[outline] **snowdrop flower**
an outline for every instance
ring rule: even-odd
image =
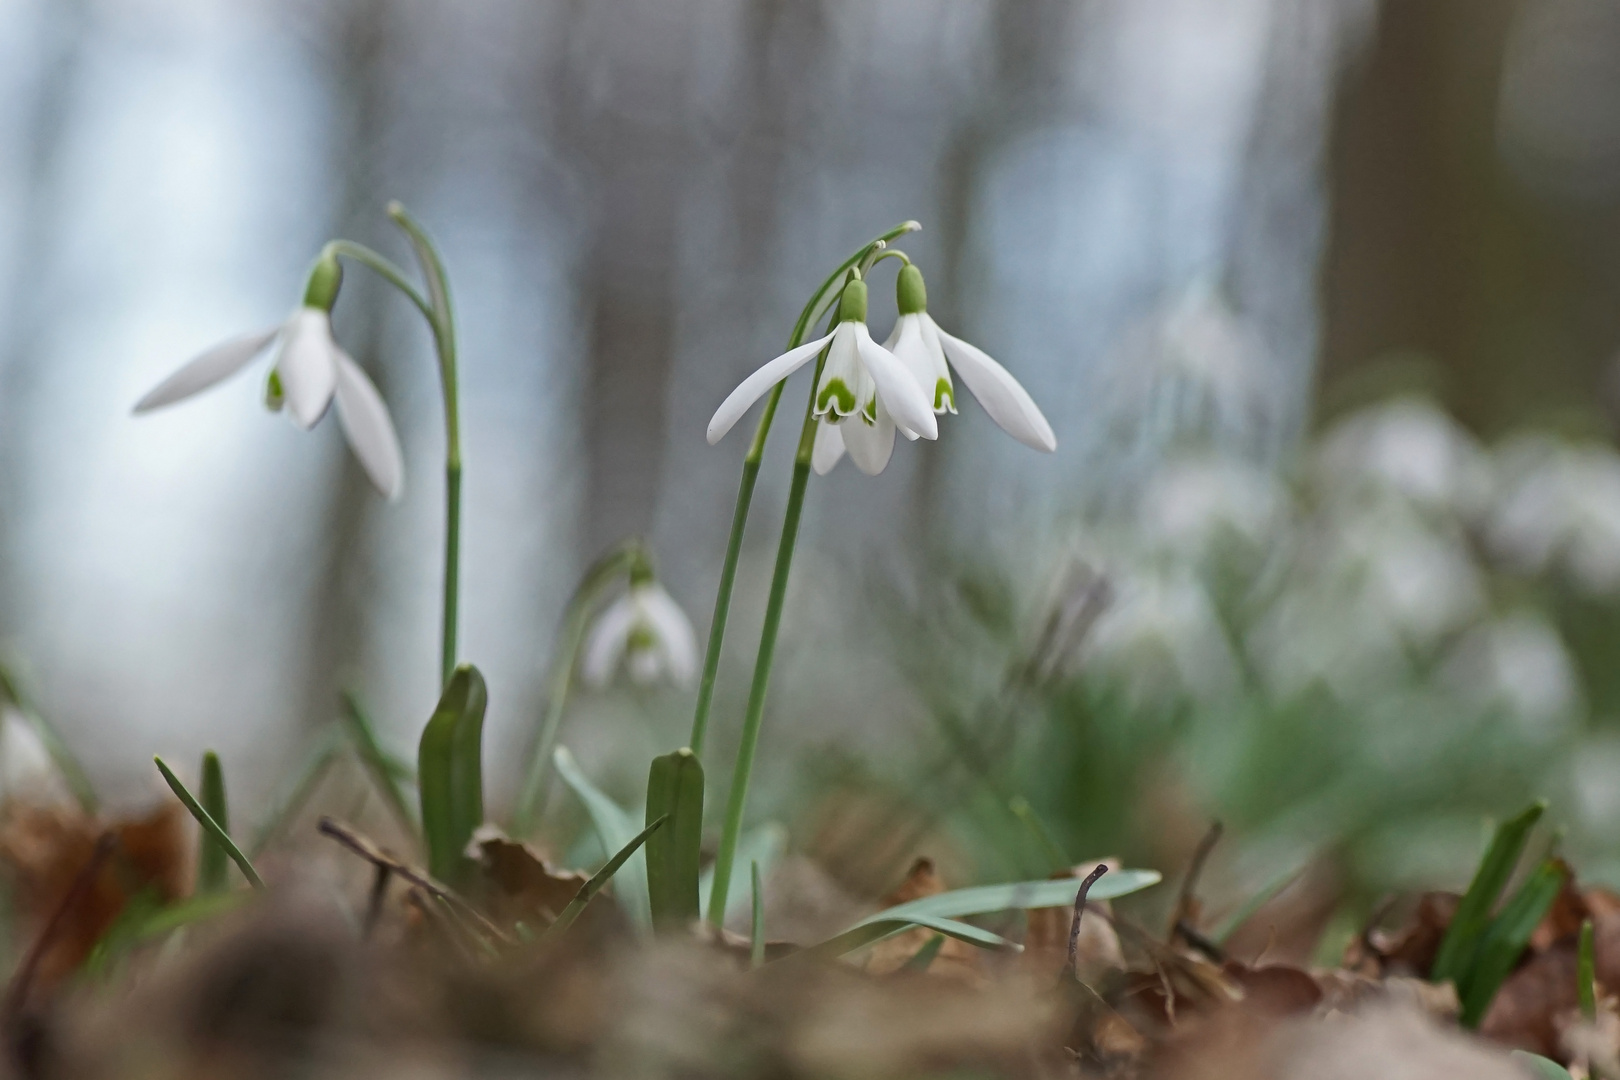
[[[632,681],[643,686],[664,680],[682,687],[689,686],[697,672],[699,657],[693,628],[684,612],[663,587],[647,574],[633,574],[629,590],[601,612],[585,640],[579,671],[586,685],[604,687],[623,664]]]
[[[707,439],[711,445],[719,441],[757,399],[827,348],[828,353],[815,394],[813,413],[819,422],[813,461],[823,475],[847,448],[856,465],[869,476],[879,474],[889,462],[896,427],[911,437],[937,438],[937,426],[928,396],[897,358],[873,340],[865,323],[868,297],[866,283],[857,277],[845,285],[839,305],[840,322],[830,334],[787,351],[752,373],[726,398],[708,424]],[[836,446],[830,462],[823,459]]]
[[[303,303],[279,326],[226,341],[194,358],[144,396],[133,409],[137,415],[184,400],[229,378],[268,349],[273,342],[280,342],[267,384],[266,404],[276,412],[285,407],[294,422],[305,431],[315,426],[335,399],[339,420],[349,444],[374,486],[387,498],[396,499],[404,486],[401,448],[387,408],[374,384],[356,362],[333,340],[330,315],[341,281],[341,268],[335,256],[323,255],[310,274]]]

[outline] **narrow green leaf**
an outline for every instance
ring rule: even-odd
[[[208,834],[222,846],[254,888],[263,889],[265,885],[248,858],[240,850],[223,827],[209,814],[160,757],[154,757],[154,761],[169,787]]]
[[[699,880],[704,789],[703,767],[691,750],[684,748],[653,759],[649,771],[646,820],[667,819],[670,825],[649,840],[646,846],[648,893],[654,925],[684,927],[699,916]]]
[[[944,934],[935,933],[902,965],[902,970],[917,972],[926,972],[940,951],[946,939]]]
[[[1450,980],[1457,982],[1461,994],[1463,974],[1472,966],[1472,954],[1486,930],[1491,914],[1523,851],[1531,830],[1545,810],[1546,802],[1538,802],[1497,828],[1472,881],[1458,906],[1441,944],[1430,974],[1431,981],[1438,983]]]
[[[272,804],[272,808],[255,831],[250,847],[251,855],[259,855],[307,802],[309,796],[335,760],[343,740],[341,732],[335,726],[325,728],[297,774],[282,786]]]
[[[751,967],[758,968],[764,963],[765,947],[763,892],[760,867],[758,861],[752,861],[750,865],[751,869],[751,908],[750,961]]]
[[[382,746],[358,694],[350,689],[343,692],[343,713],[344,725],[357,754],[372,781],[398,820],[414,835],[418,828],[400,781],[412,778],[409,766],[390,755]]]
[[[1462,1005],[1459,1021],[1463,1027],[1473,1029],[1479,1024],[1501,984],[1512,971],[1536,927],[1555,901],[1564,883],[1566,871],[1560,861],[1550,858],[1535,870],[1486,929],[1474,951],[1472,964],[1463,974],[1458,987]]]
[[[668,817],[660,816],[637,834],[579,889],[554,922],[540,937],[542,941],[562,933],[572,924],[594,896],[642,846],[653,835],[668,821]]]
[[[1020,952],[1022,947],[994,933],[957,920],[924,914],[913,913],[899,918],[873,917],[832,938],[791,955],[796,959],[832,959],[918,926],[985,948]]]
[[[1031,909],[1072,905],[1080,884],[1078,879],[1040,880],[965,888],[942,893],[901,904],[878,913],[855,925],[906,918],[922,915],[947,918],[957,918],[1015,909]],[[1111,872],[1094,884],[1088,895],[1089,900],[1113,899],[1136,892],[1158,883],[1162,876],[1153,870],[1120,870]]]
[[[225,830],[229,831],[229,813],[222,767],[216,752],[208,751],[203,755],[199,788],[199,801],[204,810]],[[199,895],[226,890],[227,884],[228,854],[205,830],[199,837],[199,845],[195,893]]]
[[[1596,995],[1594,929],[1592,921],[1588,918],[1582,922],[1578,942],[1577,967],[1577,988],[1579,1005],[1584,1019],[1590,1023],[1596,1021]]]
[[[1075,879],[1041,880],[957,889],[897,905],[864,919],[836,937],[794,955],[838,956],[916,925],[923,926],[982,947],[1017,948],[996,934],[955,920],[962,917],[1016,909],[1031,909],[1072,905],[1081,883]],[[1150,870],[1121,870],[1109,874],[1094,885],[1088,897],[1093,900],[1112,899],[1135,892],[1160,882],[1161,874]]]
[[[787,846],[788,832],[779,822],[767,822],[743,834],[739,842],[737,859],[734,863],[728,895],[727,921],[741,918],[747,909],[747,866],[755,861],[760,865],[762,877],[768,876]],[[700,909],[707,910],[714,883],[714,864],[703,868],[699,881]]]
[[[592,783],[584,774],[567,748],[559,746],[554,752],[553,759],[558,774],[583,803],[605,851],[612,852],[627,847],[636,834],[635,819]],[[615,884],[615,894],[633,924],[643,930],[651,929],[652,919],[648,894],[645,854],[637,849],[631,857],[629,869]]]
[[[427,845],[431,877],[453,884],[462,878],[465,847],[482,819],[481,730],[488,697],[482,677],[472,665],[463,665],[455,670],[422,734],[419,746],[418,771],[424,840]]]
[[[1515,1064],[1521,1066],[1535,1080],[1571,1080],[1571,1074],[1562,1066],[1548,1058],[1522,1050],[1512,1050],[1509,1057]]]

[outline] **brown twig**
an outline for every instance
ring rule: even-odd
[[[1223,832],[1223,824],[1217,819],[1212,824],[1195,849],[1182,883],[1170,921],[1167,941],[1173,944],[1176,936],[1183,926],[1196,928],[1193,909],[1196,903],[1196,888],[1206,862]]]
[[[1077,982],[1078,940],[1081,920],[1085,910],[1087,894],[1094,883],[1108,871],[1106,865],[1098,864],[1081,883],[1076,895],[1068,941],[1067,960],[1067,975]]]
[[[446,904],[449,909],[460,917],[469,918],[487,935],[505,944],[515,944],[511,938],[472,905],[421,871],[393,857],[355,830],[328,817],[323,817],[318,824],[319,831],[374,865],[388,870]]]
[[[0,1010],[8,1029],[21,1014],[39,967],[49,947],[55,939],[70,911],[77,906],[93,885],[102,868],[119,845],[118,835],[110,831],[101,834],[89,858],[79,871],[19,966],[6,992],[4,1004]]]

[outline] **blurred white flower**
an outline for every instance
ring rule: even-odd
[[[1332,425],[1322,438],[1315,461],[1319,476],[1332,489],[1382,488],[1399,493],[1417,505],[1471,516],[1490,498],[1490,468],[1476,441],[1443,411],[1424,398],[1402,398],[1358,411]]]
[[[1511,439],[1496,452],[1503,493],[1487,524],[1487,538],[1492,551],[1522,573],[1542,573],[1560,565],[1581,587],[1598,594],[1620,590],[1620,455],[1601,445],[1575,446],[1542,433]]]
[[[953,368],[993,421],[1020,442],[1035,449],[1050,452],[1056,449],[1055,433],[1031,397],[1007,370],[977,347],[942,331],[926,310],[926,291],[920,270],[909,262],[900,272],[897,282],[898,319],[884,347],[890,350],[931,400],[935,414],[957,413],[951,372]],[[819,474],[824,474],[836,464],[844,449],[837,428],[827,428],[818,434],[814,464]],[[905,431],[909,439],[917,437],[913,432]]]
[[[891,457],[896,426],[914,436],[937,439],[937,423],[927,395],[896,357],[873,340],[866,325],[867,286],[858,278],[847,283],[840,298],[839,322],[832,333],[788,351],[754,371],[726,398],[708,424],[707,441],[715,445],[759,398],[828,347],[828,354],[815,395],[813,413],[819,419],[814,458],[819,473],[831,468],[846,447],[860,470],[874,476],[884,469]]]
[[[1456,694],[1479,705],[1503,707],[1530,730],[1541,735],[1552,734],[1572,717],[1582,697],[1575,667],[1556,628],[1538,616],[1522,612],[1496,618],[1470,629],[1453,649],[1444,666],[1442,676]]]
[[[664,681],[683,687],[689,685],[697,673],[699,659],[693,627],[684,612],[663,587],[650,579],[633,581],[628,590],[600,613],[586,637],[580,662],[580,675],[585,684],[599,688],[609,683],[622,664],[633,682],[643,685]]]
[[[1267,472],[1230,457],[1208,454],[1177,459],[1156,471],[1150,479],[1137,512],[1143,541],[1193,556],[1206,550],[1219,533],[1228,531],[1257,546],[1267,541],[1281,516],[1281,495],[1275,482]]]
[[[324,260],[313,270],[305,301],[282,325],[220,343],[188,362],[143,397],[133,409],[140,414],[184,400],[229,378],[279,341],[268,384],[267,404],[279,411],[283,406],[300,429],[309,430],[323,417],[334,400],[346,439],[376,489],[391,501],[400,495],[403,485],[403,459],[398,438],[384,400],[363,370],[332,338],[330,311],[341,275],[334,260],[328,265]]]
[[[1080,648],[1082,666],[1102,669],[1123,679],[1132,697],[1139,702],[1161,701],[1177,691],[1204,702],[1227,699],[1240,685],[1240,673],[1208,593],[1191,573],[1179,569],[1109,575],[1116,588],[1109,605],[1100,613]]]

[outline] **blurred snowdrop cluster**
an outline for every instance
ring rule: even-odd
[[[1487,537],[1493,552],[1514,569],[1531,574],[1556,572],[1568,575],[1577,587],[1595,593],[1614,593],[1620,586],[1620,457],[1612,448],[1597,444],[1579,445],[1539,433],[1519,436],[1505,443],[1496,455],[1500,492],[1488,520]]]
[[[1485,446],[1427,397],[1402,396],[1359,408],[1326,425],[1278,470],[1238,451],[1186,444],[1149,472],[1124,505],[1101,509],[1083,530],[1083,557],[1107,597],[1064,666],[1085,706],[1071,706],[1075,752],[1107,744],[1172,755],[1193,785],[1235,822],[1247,812],[1322,836],[1378,827],[1400,805],[1412,821],[1470,806],[1493,810],[1497,799],[1563,791],[1598,849],[1597,821],[1620,803],[1620,750],[1586,757],[1620,713],[1620,686],[1599,686],[1620,637],[1620,454],[1607,444],[1522,432]],[[1247,804],[1247,811],[1219,805],[1223,797]],[[1119,763],[1122,776],[1144,765]]]

